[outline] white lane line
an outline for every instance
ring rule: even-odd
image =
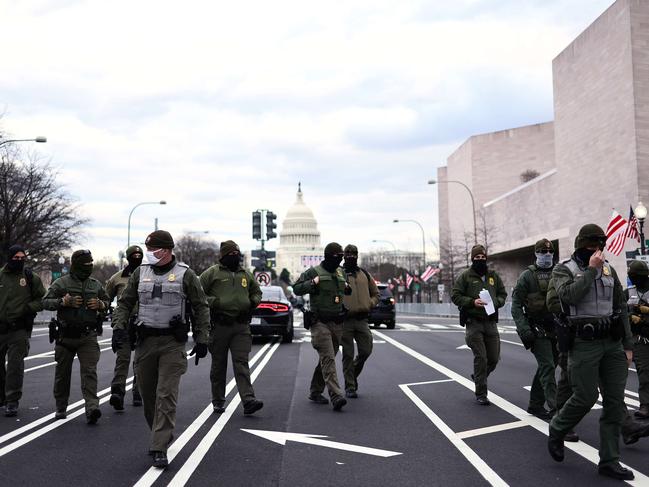
[[[379,332],[374,332],[379,336],[384,339],[389,343],[416,359],[459,383],[473,392],[474,387],[474,383],[452,370],[436,362],[424,355],[397,341],[389,336]],[[524,410],[512,403],[490,391],[489,396],[491,402],[505,411],[547,436],[549,433],[548,423],[530,415]],[[578,443],[566,443],[565,447],[575,452],[597,466],[599,462],[598,450],[582,441]],[[645,486],[649,485],[649,477],[638,471],[626,465],[621,464],[635,473],[635,480],[627,482],[631,485]]]
[[[76,405],[85,404],[82,400],[68,407],[68,414],[66,419],[57,420],[44,427],[37,430],[27,435],[12,443],[0,448],[0,457],[1,457],[53,430],[63,425],[81,415],[85,414],[85,408],[81,408],[74,412],[70,413],[70,408]],[[49,415],[28,425],[0,438],[0,443],[5,441],[5,437],[11,436],[15,436],[42,423],[54,418],[54,413]],[[132,389],[132,383],[133,379],[132,377],[127,380],[125,391]],[[106,402],[110,399],[110,393],[99,399],[100,405]],[[103,390],[102,393],[106,391],[110,392],[110,388]]]
[[[454,382],[454,380],[452,379],[442,379],[438,380],[428,381],[405,384],[402,384],[409,387],[411,386],[424,385],[440,383],[449,382]]]
[[[46,367],[52,366],[56,365],[56,362],[50,362],[45,364],[44,364],[26,369],[24,371],[25,373]],[[100,349],[100,352],[111,350],[111,346],[106,348]],[[78,357],[75,355],[76,356],[72,359],[74,360],[78,360]]]
[[[447,325],[433,324],[423,324],[421,325],[432,329],[440,329],[445,330],[449,329],[449,326]]]
[[[630,398],[625,397],[625,402],[628,406],[632,407],[636,407],[636,408],[640,406],[640,402]],[[603,409],[602,403],[603,399],[600,393],[598,397],[598,402],[594,405],[593,405],[592,409]],[[629,390],[625,390],[625,394],[629,396],[635,397],[639,397],[639,395]],[[531,391],[531,386],[523,386],[527,391]]]
[[[398,326],[403,329],[408,330],[421,330],[420,326],[408,323],[397,323]]]
[[[167,453],[168,461],[171,462],[180,452],[194,436],[207,420],[214,414],[211,402],[199,415],[170,446]],[[135,485],[139,487],[150,486],[154,483],[163,472],[163,470],[152,467],[150,467],[148,471],[141,477]],[[249,360],[249,367],[253,367],[256,363],[270,347],[272,343],[267,343]],[[236,384],[234,377],[226,386],[226,397],[233,390]]]
[[[462,432],[457,433],[459,438],[464,439],[484,435],[498,432],[528,426],[525,422],[521,421],[516,421],[512,422],[477,429],[469,430]]]
[[[501,338],[501,340],[499,341],[503,342],[519,346],[523,347],[523,343],[522,345],[521,343],[507,340],[505,340]]]
[[[495,471],[491,469],[487,463],[483,460],[438,416],[412,391],[405,385],[399,385],[403,391],[414,403],[447,438],[491,485],[504,487],[508,485]]]
[[[184,486],[195,471],[225,426],[235,410],[241,401],[240,396],[236,395],[232,400],[226,409],[199,444],[168,485],[174,487],[179,487]],[[251,376],[251,382],[254,382],[279,346],[279,343],[275,343]]]

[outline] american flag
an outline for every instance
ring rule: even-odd
[[[621,253],[624,247],[627,236],[627,232],[628,222],[618,213],[614,210],[606,231],[607,239],[606,244],[608,251],[617,256]]]
[[[406,288],[410,288],[411,285],[414,279],[409,273],[406,273]]]
[[[439,268],[433,268],[432,266],[428,266],[424,272],[422,273],[421,278],[424,282],[426,282],[439,272]]]
[[[626,235],[627,238],[635,239],[638,242],[640,242],[640,237],[638,229],[638,222],[636,218],[632,207],[630,205],[630,215],[627,228]]]

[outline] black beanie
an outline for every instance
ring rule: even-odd
[[[162,230],[156,230],[147,236],[145,243],[148,247],[159,249],[173,249],[175,246],[173,239],[171,235],[168,231]]]
[[[227,240],[222,242],[221,241],[219,252],[221,257],[225,256],[234,251],[240,252],[240,249],[237,243],[231,240]]]
[[[18,252],[25,252],[25,248],[20,245],[16,244],[8,248],[7,255],[7,259],[9,260],[13,258]]]
[[[343,253],[343,249],[341,245],[336,242],[331,242],[325,247],[324,252],[325,255],[341,254]]]
[[[71,259],[71,265],[80,264],[87,264],[93,262],[93,258],[91,252],[88,250],[77,250],[72,254]]]

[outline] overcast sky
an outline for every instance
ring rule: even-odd
[[[551,60],[611,4],[611,0],[442,0],[248,1],[0,0],[0,104],[2,129],[17,137],[48,136],[48,143],[37,148],[60,169],[61,180],[92,221],[80,246],[89,247],[96,257],[114,256],[126,246],[128,213],[137,202],[165,199],[169,205],[138,207],[132,221],[132,240],[141,242],[152,229],[155,216],[173,234],[208,230],[213,240],[234,239],[245,249],[253,248],[250,211],[264,207],[279,213],[279,226],[301,180],[306,203],[314,210],[324,242],[357,243],[361,251],[379,247],[371,240],[388,239],[404,250],[421,251],[421,233],[415,225],[391,223],[394,218],[419,220],[425,228],[429,250],[437,236],[436,188],[426,184],[446,158],[470,135],[552,120]]]

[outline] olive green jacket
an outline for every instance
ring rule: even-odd
[[[111,304],[115,298],[118,298],[126,287],[128,283],[129,278],[131,274],[125,276],[126,268],[117,272],[106,281],[105,288],[107,294]],[[132,316],[137,315],[137,309],[138,307],[137,304],[133,307],[131,314]]]
[[[262,293],[259,285],[252,273],[240,267],[237,271],[233,272],[221,264],[216,264],[203,272],[200,277],[200,281],[207,297],[208,304],[213,313],[224,315],[235,320],[243,314],[248,313],[255,309],[261,301]]]
[[[552,275],[552,283],[559,299],[564,306],[576,305],[586,296],[597,276],[597,269],[590,267],[580,267],[583,271],[582,275],[575,278],[567,266],[559,262],[554,268]],[[619,313],[621,319],[624,327],[624,332],[623,345],[625,350],[631,350],[633,347],[632,336],[629,322],[627,306],[624,291],[614,268],[611,265],[612,276],[614,280],[613,299],[613,310]]]
[[[24,272],[17,273],[9,271],[4,265],[0,271],[0,322],[7,323],[13,323],[19,321],[25,317],[31,318],[39,311],[43,309],[42,304],[42,299],[45,294],[45,289],[40,278],[37,274],[32,273],[32,281],[31,288]]]
[[[541,291],[535,272],[528,268],[521,273],[515,286],[512,293],[512,302],[511,313],[516,325],[517,330],[520,336],[530,335],[534,335],[528,317],[538,317],[541,319],[546,315],[550,315],[545,299],[546,296]],[[534,311],[530,310],[529,303],[530,297],[536,294],[542,299],[540,306],[542,309]],[[553,269],[549,268],[541,270],[551,273]]]
[[[470,267],[461,274],[457,279],[453,287],[451,297],[453,303],[460,308],[466,311],[468,317],[483,320],[490,318],[483,307],[475,307],[474,301],[479,298],[479,294],[482,289],[487,289],[490,294],[496,310],[504,306],[507,295],[507,293],[501,279],[495,271],[489,269],[484,277],[484,279],[479,275]]]
[[[99,311],[88,309],[86,306],[89,299],[96,298],[103,301],[107,310],[109,303],[108,296],[100,282],[94,278],[90,277],[82,281],[72,274],[67,274],[58,279],[53,282],[48,290],[46,295],[43,299],[43,308],[47,310],[57,311],[57,318],[66,324],[80,326],[96,326]],[[62,298],[67,294],[74,296],[82,296],[83,302],[80,308],[66,307],[62,306]]]
[[[185,272],[183,278],[183,291],[187,298],[187,305],[191,307],[193,314],[193,322],[194,342],[207,344],[210,325],[209,318],[209,310],[204,292],[199,280],[194,271],[188,268]],[[127,329],[130,316],[138,301],[138,290],[140,278],[140,267],[138,267],[129,278],[128,283],[120,295],[117,302],[117,307],[113,313],[113,327],[117,329]],[[154,272],[156,272],[156,267],[152,265]]]
[[[320,272],[314,267],[307,269],[293,286],[293,290],[296,295],[301,295],[310,294],[310,301],[311,311],[329,315],[336,315],[343,312],[343,300],[345,293],[346,282],[344,270],[339,267],[333,272],[329,272],[321,266],[316,266],[320,268]],[[320,277],[319,283],[314,285],[313,280],[316,276]]]

